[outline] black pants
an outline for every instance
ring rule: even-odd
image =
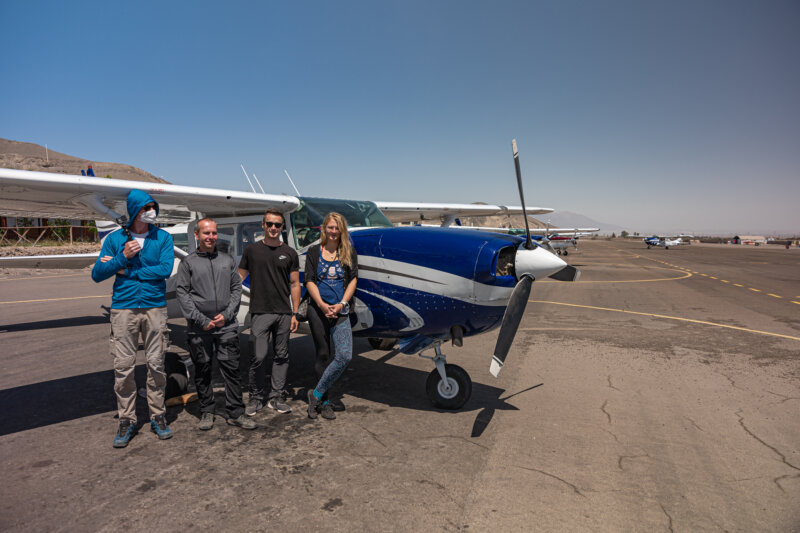
[[[242,388],[238,370],[240,356],[238,327],[234,331],[202,334],[188,333],[188,341],[190,354],[195,367],[195,381],[201,412],[215,413],[215,404],[212,385],[212,358],[215,353],[224,382],[227,414],[232,418],[237,418],[244,413],[244,404],[242,398]]]
[[[317,306],[313,301],[309,301],[307,317],[316,351],[315,365],[314,366],[317,383],[332,360],[331,331],[332,326],[336,324],[337,318],[328,318]],[[328,400],[328,392],[323,395],[323,400]]]

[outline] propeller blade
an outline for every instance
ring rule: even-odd
[[[529,250],[533,248],[533,245],[531,239],[529,224],[527,216],[525,203],[524,199],[519,156],[516,141],[516,139],[512,139],[512,149],[519,192],[522,210],[526,228],[526,237],[525,248]]]
[[[529,297],[534,279],[530,276],[526,275],[519,280],[514,289],[504,315],[490,367],[490,373],[495,377],[497,377],[503,365],[517,331]]]
[[[578,281],[580,277],[580,272],[575,266],[568,265],[559,271],[547,277],[560,281]]]

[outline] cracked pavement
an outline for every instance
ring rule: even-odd
[[[143,429],[123,451],[109,446],[116,426],[107,349],[108,323],[99,296],[111,291],[77,274],[29,273],[15,281],[1,281],[4,301],[55,298],[85,299],[0,305],[0,457],[5,481],[0,487],[0,530],[186,530],[190,528],[254,531],[312,529],[330,531],[799,531],[800,519],[800,340],[797,305],[703,277],[683,275],[687,268],[777,294],[800,296],[800,250],[695,245],[667,250],[646,250],[641,243],[584,240],[568,260],[582,270],[582,283],[535,282],[519,334],[498,380],[487,371],[497,332],[466,339],[463,348],[446,347],[447,362],[465,367],[473,379],[473,397],[460,412],[433,410],[423,392],[430,361],[374,350],[361,340],[342,384],[347,409],[333,421],[306,419],[304,389],[312,382],[312,344],[305,336],[292,339],[291,414],[277,415],[265,408],[255,416],[260,428],[250,433],[226,425],[219,415],[212,431],[199,432],[196,407],[170,408],[168,416],[176,437],[163,443]],[[712,324],[734,325],[746,330],[726,329]],[[615,309],[643,313],[623,316]]]

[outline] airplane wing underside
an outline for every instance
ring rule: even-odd
[[[522,207],[479,204],[418,203],[414,202],[388,202],[376,201],[375,203],[391,222],[395,223],[440,220],[458,217],[523,214]],[[544,214],[551,213],[554,209],[537,207],[526,207],[527,214]]]
[[[194,219],[194,211],[207,215],[242,216],[262,213],[268,208],[276,208],[288,213],[294,211],[299,205],[299,200],[293,196],[263,194],[156,183],[48,173],[0,168],[0,213],[8,216],[25,217],[53,217],[75,219],[111,219],[108,209],[119,215],[127,215],[126,198],[129,191],[135,188],[145,191],[160,204],[159,220],[166,223],[184,223]]]
[[[94,264],[97,259],[98,252],[83,254],[66,254],[34,256],[4,257],[0,257],[0,268],[17,268],[40,269],[80,269]]]

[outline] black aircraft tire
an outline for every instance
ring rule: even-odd
[[[564,250],[563,253],[564,256],[567,256],[568,255],[568,251],[566,250]]]
[[[441,378],[436,368],[429,375],[426,382],[426,392],[431,402],[436,406],[443,409],[454,410],[460,409],[470,398],[472,389],[472,382],[467,372],[462,368],[456,365],[445,364],[445,372],[451,385],[456,388],[450,393],[445,395],[439,386],[443,384]]]
[[[397,339],[393,338],[385,339],[387,338],[368,338],[368,342],[373,349],[380,350],[388,351],[393,350],[395,345],[397,344]]]

